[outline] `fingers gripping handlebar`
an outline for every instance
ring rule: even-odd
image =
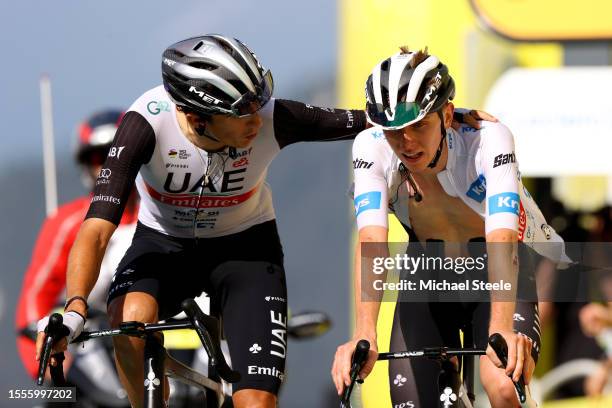
[[[357,344],[352,357],[350,375],[350,379],[351,381],[349,386],[345,388],[341,401],[340,408],[350,408],[350,398],[355,382],[363,383],[363,380],[358,379],[359,372],[360,372],[367,359],[370,347],[370,343],[366,340],[361,339]]]
[[[507,366],[508,351],[507,344],[504,338],[498,333],[493,333],[489,338],[488,342],[495,352],[500,361],[501,361],[504,368]],[[517,382],[513,382],[519,402],[523,406],[528,403],[527,398],[527,394],[524,379],[522,374]]]
[[[48,325],[45,331],[46,335],[40,360],[37,381],[37,385],[42,386],[44,381],[46,368],[51,357],[51,353],[54,343],[70,334],[67,327],[63,325],[63,319],[62,315],[58,313],[55,313],[50,316]],[[57,363],[55,366],[50,366],[50,372],[54,385],[61,386],[65,384],[65,380],[63,372],[63,367],[64,353],[60,352],[53,355]]]

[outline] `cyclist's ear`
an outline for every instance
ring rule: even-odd
[[[451,127],[453,120],[454,109],[454,105],[453,103],[449,101],[441,108],[442,110],[443,115],[444,119],[444,128],[447,129]]]

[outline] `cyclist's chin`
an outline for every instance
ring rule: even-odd
[[[412,173],[419,173],[424,171],[427,170],[427,166],[429,162],[423,157],[422,158],[415,162],[411,162],[407,160],[401,160],[405,167]]]
[[[249,135],[236,140],[234,147],[241,148],[245,148],[250,146],[253,142],[257,134],[252,134],[254,135]]]

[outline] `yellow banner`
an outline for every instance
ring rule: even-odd
[[[612,39],[612,0],[592,0],[570,1],[548,0],[470,0],[481,21],[486,27],[503,36],[515,40],[539,40],[552,41],[575,40],[605,40]]]

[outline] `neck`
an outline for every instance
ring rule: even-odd
[[[446,166],[448,162],[448,146],[447,141],[448,135],[444,138],[441,155],[439,160],[435,167],[431,170],[436,174],[444,170],[445,170]]]
[[[433,179],[437,179],[437,174],[444,170],[445,170],[448,160],[448,147],[446,137],[444,140],[440,157],[435,167],[431,168],[428,167],[418,172],[413,172],[413,176],[414,175],[423,180]]]
[[[182,132],[189,141],[193,144],[199,148],[207,151],[212,152],[223,150],[226,146],[225,144],[221,142],[215,141],[205,136],[202,136],[197,133],[194,127],[187,119],[185,113],[177,110],[176,113],[179,126]]]

